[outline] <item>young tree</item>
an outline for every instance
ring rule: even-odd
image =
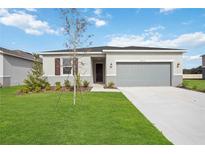
[[[75,9],[74,8],[70,9],[61,9],[61,11],[63,15],[65,24],[64,29],[65,34],[66,38],[66,46],[67,48],[72,50],[73,52],[72,56],[73,68],[73,81],[74,85],[73,104],[77,103],[76,102],[76,98],[77,86],[76,82],[78,73],[77,71],[79,60],[78,62],[77,55],[77,48],[79,48],[86,44],[87,42],[89,46],[92,42],[88,42],[92,35],[85,35],[87,29],[89,24],[86,17],[81,13],[79,9]]]
[[[48,84],[47,79],[47,78],[43,76],[43,72],[42,63],[40,58],[38,54],[34,54],[34,60],[31,72],[29,72],[28,76],[27,74],[27,78],[24,81],[24,82],[29,89],[30,90],[32,91],[36,89],[36,87],[43,89],[44,89],[47,84]]]

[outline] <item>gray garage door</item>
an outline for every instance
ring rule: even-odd
[[[117,82],[117,86],[170,86],[171,84],[171,64],[169,63],[133,63],[123,62],[121,63],[117,63],[117,79],[116,77]]]

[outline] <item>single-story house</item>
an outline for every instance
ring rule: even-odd
[[[202,78],[205,79],[205,55],[202,55]]]
[[[0,82],[1,86],[7,86],[22,85],[23,83],[23,81],[26,77],[28,73],[31,69],[32,67],[34,58],[32,54],[19,50],[11,50],[0,47]]]
[[[116,86],[177,86],[181,84],[183,76],[182,69],[182,57],[184,50],[180,49],[164,48],[131,46],[125,47],[103,46],[99,47],[81,48],[77,49],[78,67],[78,71],[80,75],[82,80],[88,80],[91,84],[98,83],[106,84],[113,81]],[[49,82],[53,85],[58,81],[63,84],[64,80],[68,79],[72,82],[73,81],[72,70],[72,59],[73,51],[68,49],[64,50],[60,50],[48,51],[41,52],[42,57],[43,61],[43,68],[45,75],[48,79]]]

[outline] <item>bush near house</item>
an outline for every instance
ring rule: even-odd
[[[46,91],[52,90],[51,89],[50,83],[48,83],[45,88]]]
[[[43,89],[47,86],[45,85],[48,85],[49,84],[46,77],[43,76],[43,72],[42,63],[40,58],[39,55],[35,54],[34,55],[34,61],[31,72],[29,72],[28,76],[27,74],[27,78],[24,81],[25,85],[29,90],[30,91],[35,91],[33,92],[39,91],[39,87],[41,91]]]
[[[70,89],[71,85],[70,81],[68,80],[64,80],[64,85],[66,89]]]
[[[83,87],[85,87],[85,88],[89,87],[90,82],[89,82],[86,80],[84,80],[83,83]]]
[[[115,88],[115,86],[114,82],[110,81],[109,83],[108,81],[107,88]]]
[[[62,89],[61,82],[56,82],[55,85],[55,87],[56,85],[55,90],[58,91]]]
[[[36,86],[34,92],[38,92],[37,93],[41,91],[41,87]]]
[[[24,86],[18,91],[21,93],[25,93],[23,94],[28,93],[30,92],[30,89],[28,87]]]

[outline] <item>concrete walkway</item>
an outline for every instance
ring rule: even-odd
[[[124,88],[119,88],[128,99],[148,118],[173,144],[205,144],[205,93],[197,92],[189,90],[172,87],[122,87]]]
[[[104,88],[104,85],[102,84],[93,84],[93,89],[92,87],[91,92],[120,92],[119,89],[112,89]]]

